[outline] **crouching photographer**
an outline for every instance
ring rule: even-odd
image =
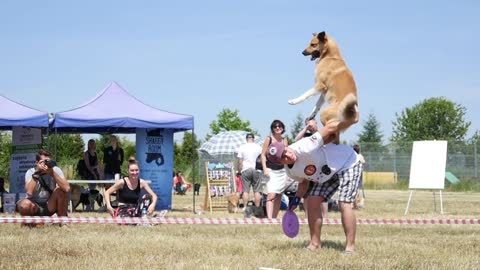
[[[26,199],[20,200],[17,204],[17,208],[20,214],[26,216],[50,216],[56,213],[59,216],[67,216],[68,200],[68,194],[70,190],[70,186],[64,176],[62,171],[51,158],[50,152],[40,149],[36,155],[36,166],[28,170],[25,175],[25,187],[27,195]]]

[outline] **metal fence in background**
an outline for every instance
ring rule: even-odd
[[[381,146],[377,144],[359,144],[362,154],[366,161],[365,171],[376,172],[397,172],[399,180],[408,180],[410,173],[410,167],[413,142],[406,142],[404,143],[393,143]],[[479,179],[479,154],[478,150],[480,145],[480,141],[471,143],[455,141],[449,141],[447,149],[447,158],[446,171],[451,172],[460,179]]]
[[[410,167],[413,142],[407,142],[403,143],[393,143],[385,145],[371,144],[365,143],[359,144],[362,154],[366,160],[365,171],[374,172],[396,172],[399,180],[408,180],[410,173]],[[472,143],[454,141],[448,142],[446,171],[450,172],[460,179],[479,179],[480,141]],[[199,179],[202,183],[205,179],[205,162],[233,162],[236,169],[237,163],[236,155],[230,155],[210,156],[206,154],[200,154],[198,163],[199,169]]]

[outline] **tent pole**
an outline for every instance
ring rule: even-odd
[[[57,128],[55,128],[55,136],[54,151],[54,159],[57,160],[57,139],[58,137]]]
[[[47,128],[46,131],[46,136],[48,139],[49,135],[49,128]],[[50,149],[50,140],[48,140],[47,149]],[[42,139],[42,146],[43,144],[44,140],[43,142],[43,136]],[[43,146],[40,147],[43,148]]]
[[[194,128],[192,128],[192,144],[193,142],[192,149],[192,170],[193,188],[193,193],[192,191],[193,197],[193,213],[196,214],[195,199],[195,186],[196,182],[195,169],[195,140],[196,142]]]

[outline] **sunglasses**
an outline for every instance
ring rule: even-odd
[[[274,128],[279,128],[283,129],[283,126],[279,125],[275,125]]]

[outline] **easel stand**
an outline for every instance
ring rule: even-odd
[[[444,188],[447,153],[447,141],[438,141],[434,140],[432,141],[416,141],[413,143],[409,183],[410,195],[405,212],[405,216],[408,212],[413,195],[414,189],[433,190],[434,208],[436,212],[435,190],[440,191],[440,196],[441,214],[443,214],[443,202],[442,191]]]
[[[414,189],[410,190],[410,193],[406,208],[404,215],[407,215],[410,205],[413,195]],[[440,210],[442,215],[444,214],[443,207],[443,201],[442,190],[439,190],[440,202]],[[436,201],[435,190],[433,190],[433,195],[434,207],[434,211],[436,211]]]

